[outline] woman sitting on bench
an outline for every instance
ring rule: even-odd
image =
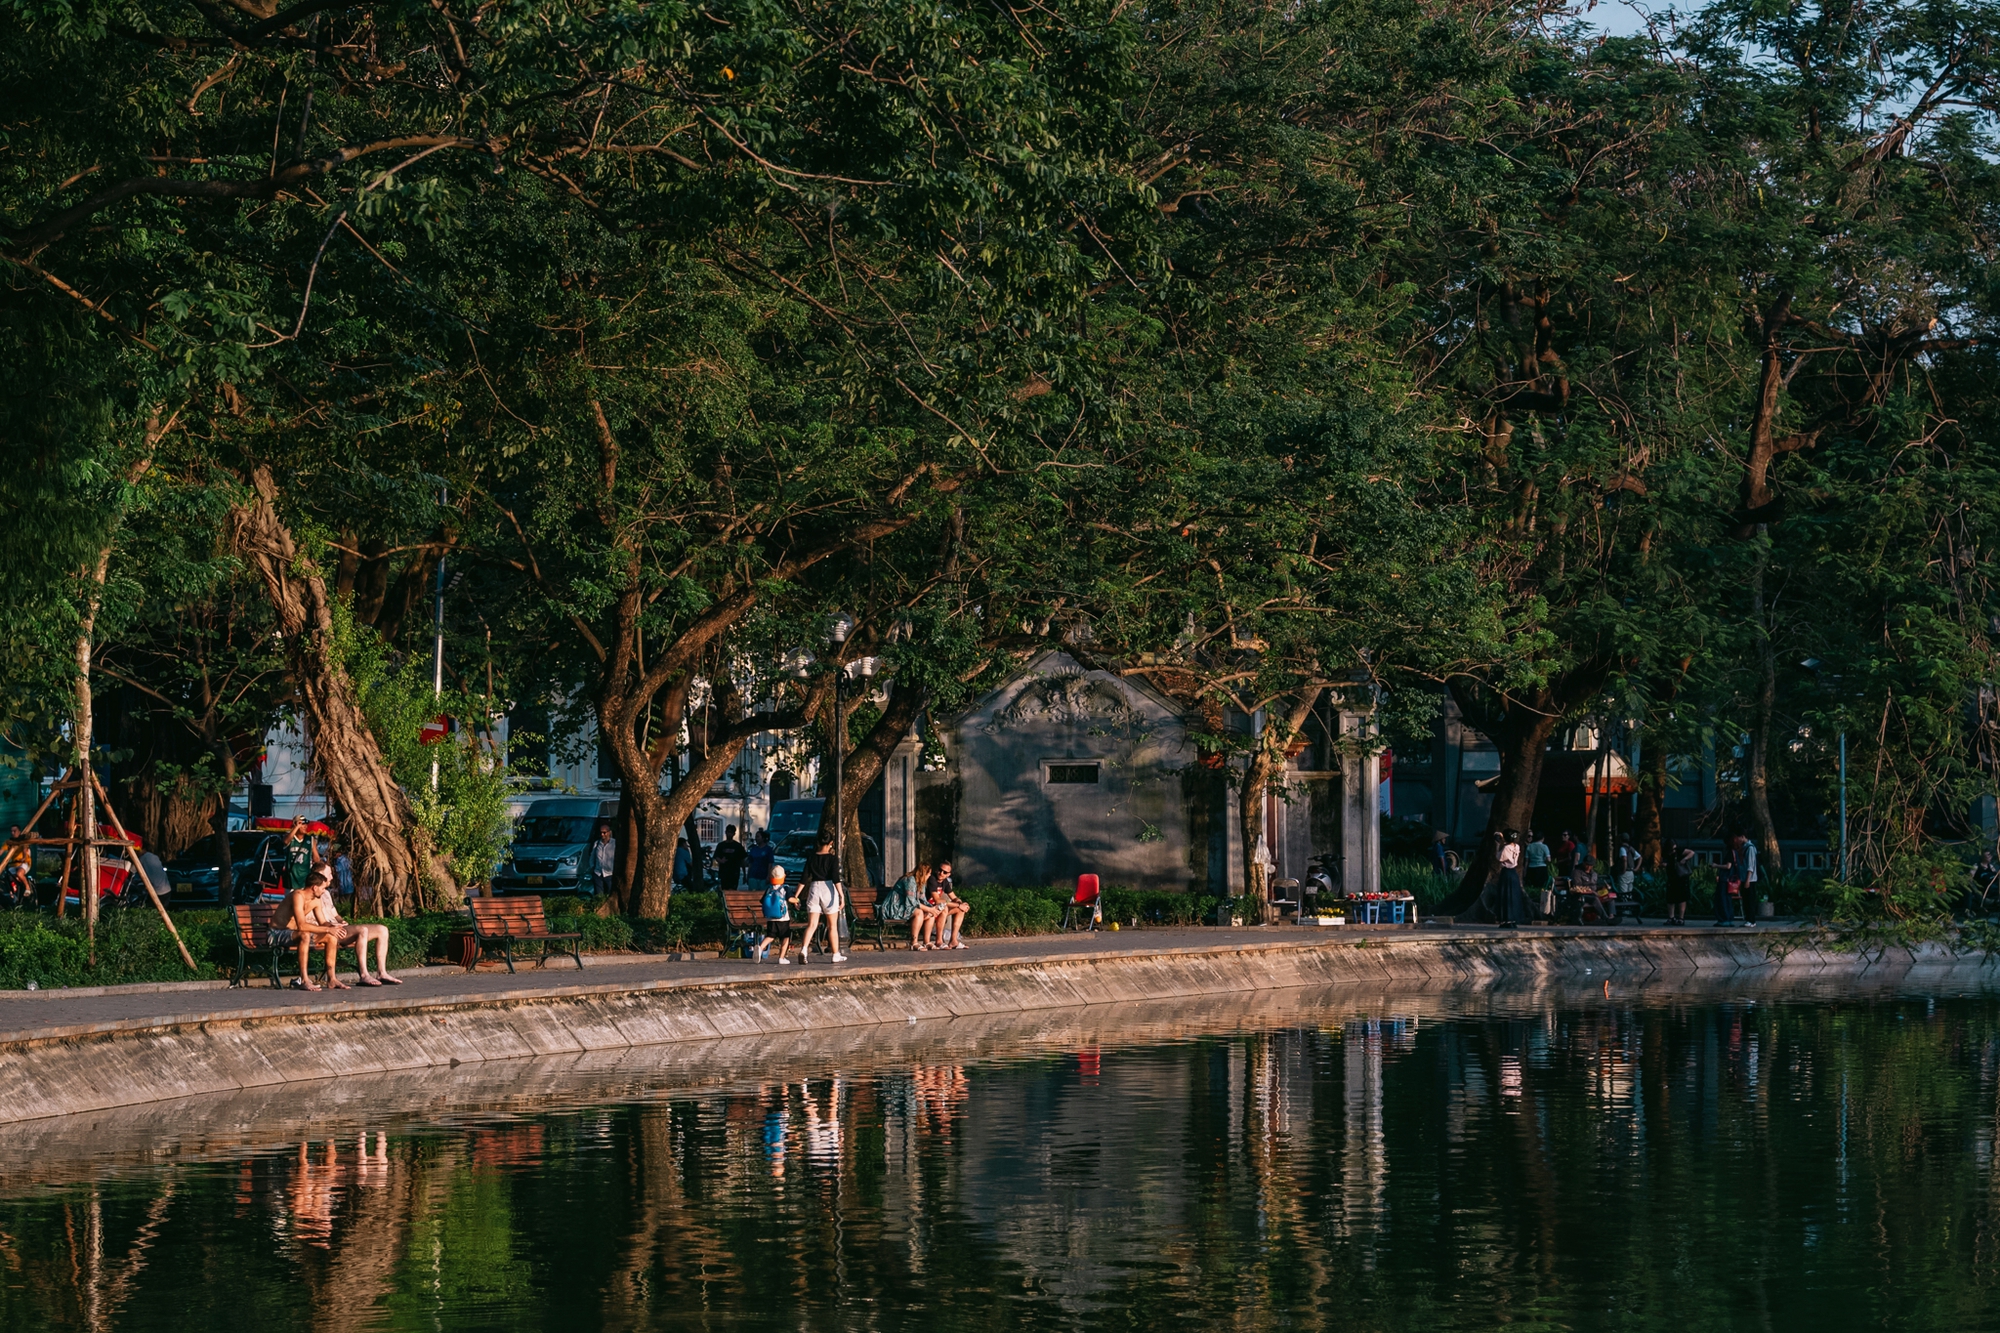
[[[919,863],[884,892],[877,905],[878,914],[883,924],[909,925],[911,930],[911,947],[918,948],[918,936],[929,910],[923,901],[923,886],[928,877],[930,866]]]

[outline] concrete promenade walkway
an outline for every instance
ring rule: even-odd
[[[963,950],[916,953],[903,946],[878,952],[870,943],[850,947],[848,962],[785,966],[711,957],[682,961],[647,955],[588,955],[582,971],[565,959],[509,974],[497,963],[471,973],[454,966],[405,971],[403,986],[316,993],[272,988],[262,976],[237,989],[214,983],[95,988],[87,990],[0,991],[0,1045],[232,1020],[393,1012],[434,1006],[626,992],[647,992],[727,983],[874,976],[915,971],[945,972],[1003,964],[1030,964],[1219,951],[1316,949],[1367,944],[1426,950],[1452,942],[1609,941],[1728,941],[1738,952],[1756,936],[1782,932],[1791,922],[1719,930],[1709,926],[1535,927],[1507,931],[1492,927],[1300,928],[1296,927],[1151,929],[979,939]]]

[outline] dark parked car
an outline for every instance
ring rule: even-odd
[[[253,901],[262,882],[279,882],[284,864],[284,833],[260,830],[229,833],[232,862],[232,900],[238,903]],[[169,902],[175,905],[219,905],[219,871],[213,837],[207,837],[179,858],[165,865],[170,889]]]

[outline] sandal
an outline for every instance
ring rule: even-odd
[[[384,983],[368,978],[360,978],[358,984],[365,987],[378,987]]]
[[[403,984],[400,979],[389,976],[386,974],[381,974],[378,979],[379,984],[388,985],[398,985]]]

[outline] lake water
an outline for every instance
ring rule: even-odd
[[[637,1052],[607,1064],[529,1062],[16,1128],[0,1139],[0,1326],[9,1329],[1209,1329],[1903,1329],[2000,1329],[2000,999],[1961,991],[1848,993],[1835,983],[1810,994],[1579,990],[1528,995],[1294,996],[829,1037],[828,1045]]]

